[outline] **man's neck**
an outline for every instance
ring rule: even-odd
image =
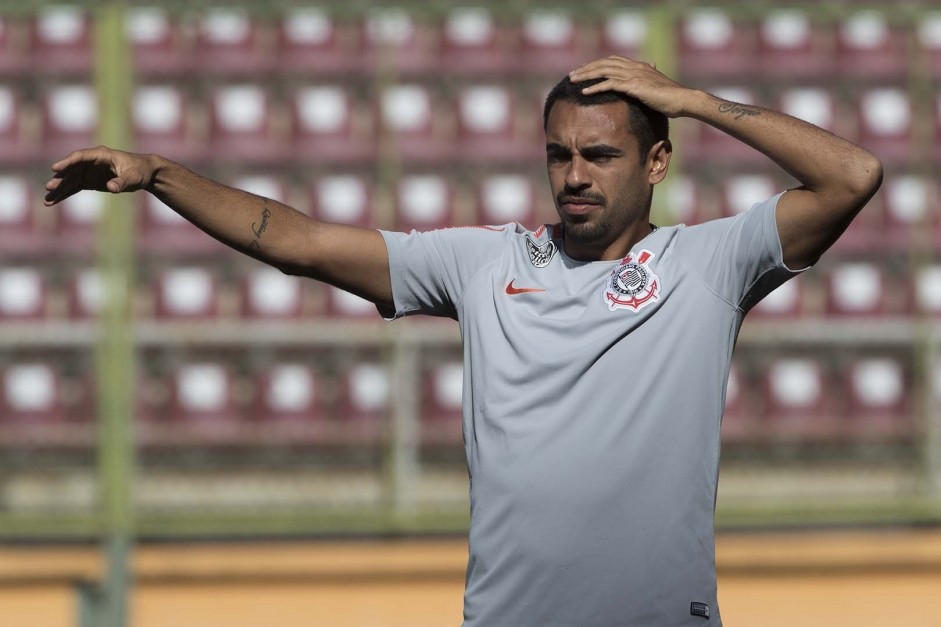
[[[566,255],[574,260],[586,262],[597,261],[617,261],[623,259],[635,245],[660,227],[644,221],[626,230],[617,238],[611,242],[598,247],[582,246],[566,238],[563,224],[563,249]]]

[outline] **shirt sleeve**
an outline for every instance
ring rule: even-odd
[[[778,201],[784,192],[757,204],[737,216],[715,220],[687,228],[681,236],[685,240],[683,249],[688,263],[713,292],[735,307],[747,312],[763,298],[788,280],[807,269],[792,270],[785,265],[775,215]]]
[[[465,289],[483,267],[499,259],[506,249],[505,242],[512,229],[510,225],[502,227],[462,227],[423,232],[413,231],[409,233],[381,231],[387,247],[395,310],[378,309],[381,315],[389,320],[408,315],[419,314],[457,318],[457,308]]]

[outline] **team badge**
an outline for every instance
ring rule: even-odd
[[[551,259],[556,251],[556,247],[553,241],[549,240],[541,245],[537,244],[534,240],[527,236],[526,240],[529,257],[533,266],[537,268],[544,268],[550,263]]]
[[[660,279],[650,268],[648,264],[656,254],[647,250],[643,250],[635,257],[633,252],[628,254],[613,271],[606,284],[603,296],[605,302],[611,311],[618,309],[629,309],[637,312],[646,306],[659,300],[660,288]]]

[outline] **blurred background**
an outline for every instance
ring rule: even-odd
[[[938,625],[930,610],[941,584],[941,388],[941,215],[937,208],[941,167],[941,10],[934,2],[694,3],[367,2],[0,2],[0,615],[5,626],[268,625],[425,625],[460,624],[468,501],[460,422],[461,352],[456,324],[431,318],[382,323],[371,304],[326,286],[289,277],[223,247],[146,194],[115,197],[86,191],[51,209],[41,204],[50,164],[72,150],[100,143],[167,156],[217,180],[281,201],[320,219],[398,230],[518,221],[530,228],[555,219],[545,174],[541,106],[547,90],[569,70],[600,55],[619,54],[647,60],[675,79],[729,99],[783,110],[867,147],[884,161],[887,176],[880,192],[817,267],[773,293],[750,314],[741,333],[729,386],[717,511],[720,600],[729,625],[815,623]],[[760,154],[694,121],[673,122],[674,166],[655,196],[655,223],[693,223],[733,214],[795,183]]]

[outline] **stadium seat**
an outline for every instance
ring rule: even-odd
[[[916,270],[914,282],[915,301],[919,311],[936,317],[941,316],[941,264],[930,264]]]
[[[138,221],[139,248],[142,252],[152,255],[159,255],[184,252],[189,254],[212,255],[224,255],[230,253],[228,248],[205,233],[150,194],[138,194],[137,199],[141,217]]]
[[[921,15],[918,21],[917,34],[918,43],[921,51],[925,56],[925,65],[936,79],[941,77],[941,11],[934,10]]]
[[[363,116],[357,111],[350,91],[342,85],[309,85],[298,88],[294,94],[292,103],[294,155],[296,159],[328,163],[354,163],[367,162],[376,156],[375,134]]]
[[[287,7],[278,23],[278,43],[277,66],[279,72],[287,72],[305,75],[330,73],[344,75],[357,68],[357,55],[344,45],[344,34],[341,25],[325,10],[319,7],[307,6]]]
[[[837,114],[836,107],[832,93],[824,87],[793,87],[783,90],[778,99],[778,109],[783,112],[794,117],[808,122],[831,132],[837,132],[836,126]]]
[[[629,9],[617,9],[608,13],[602,18],[601,31],[601,48],[599,56],[619,55],[634,59],[645,59],[645,48],[649,34],[647,18],[643,10]]]
[[[836,67],[841,76],[860,76],[868,79],[882,77],[886,78],[904,76],[908,68],[906,34],[902,27],[891,24],[883,13],[873,10],[862,10],[848,16],[839,23],[836,38]]]
[[[186,42],[177,17],[160,6],[129,7],[126,18],[125,29],[132,50],[135,74],[142,76],[187,76],[191,70],[193,55],[189,54],[185,46]]]
[[[827,275],[826,307],[828,315],[841,316],[885,316],[887,300],[884,274],[881,269],[872,263],[864,262],[843,263],[832,268]]]
[[[91,19],[82,7],[59,4],[42,7],[32,20],[31,29],[31,48],[29,56],[32,62],[32,71],[38,75],[61,74],[89,74],[91,69],[92,50]]]
[[[85,190],[66,199],[56,207],[58,219],[57,230],[57,248],[61,251],[89,255],[94,253],[99,230],[98,227],[103,217],[107,197],[103,194],[95,191]]]
[[[755,204],[766,200],[783,190],[779,187],[770,175],[760,174],[743,174],[729,177],[723,184],[722,203],[722,212],[724,216],[733,216],[745,212]]]
[[[51,363],[40,361],[26,361],[9,364],[2,371],[2,405],[0,405],[0,430],[20,425],[48,425],[62,422],[64,415],[60,386],[59,374]]]
[[[260,267],[252,270],[242,278],[241,313],[244,317],[263,319],[295,319],[301,316],[303,311],[303,295],[301,279],[287,275],[276,269],[268,267]]]
[[[878,155],[883,160],[895,163],[906,162],[914,157],[913,144],[913,117],[912,104],[908,93],[900,88],[879,87],[871,89],[862,94],[858,101],[859,131],[857,139],[861,145]]]
[[[935,182],[922,176],[907,174],[901,174],[887,177],[883,184],[883,192],[874,201],[879,200],[883,203],[887,228],[883,231],[883,237],[895,247],[907,251],[914,241],[919,240],[938,244],[941,233],[941,219],[932,208],[937,206],[938,198],[938,190]]]
[[[46,277],[39,269],[27,267],[5,266],[0,269],[0,320],[7,321],[13,321],[36,320],[45,318],[48,312],[48,293]]]
[[[449,227],[455,225],[454,192],[449,181],[438,175],[408,175],[398,181],[396,193],[396,201],[397,229],[404,231],[417,230],[422,231]]]
[[[193,59],[194,69],[202,75],[223,74],[227,75],[242,74],[261,76],[275,69],[274,60],[265,45],[267,40],[261,31],[263,22],[245,10],[229,7],[209,8],[199,19],[197,24]]]
[[[136,152],[159,154],[173,160],[188,162],[194,162],[205,156],[205,144],[197,138],[191,130],[190,118],[190,108],[187,96],[179,87],[168,85],[144,85],[136,88],[133,97],[132,115]]]
[[[776,9],[767,13],[762,19],[758,32],[758,65],[763,77],[799,77],[805,79],[824,79],[830,76],[834,65],[832,55],[832,32],[824,30],[823,24],[813,22],[808,13],[800,9]]]
[[[0,164],[13,165],[33,162],[39,154],[39,147],[29,133],[25,120],[21,89],[14,85],[0,85]]]
[[[765,319],[778,318],[793,318],[801,315],[804,296],[801,277],[795,277],[780,286],[760,301],[751,311],[752,316]]]
[[[436,68],[437,60],[430,45],[431,34],[425,24],[414,19],[406,9],[399,7],[375,7],[367,10],[362,23],[362,49],[360,56],[363,62],[363,69],[369,72],[395,71],[400,74],[426,73]]]
[[[551,75],[558,80],[563,74],[596,57],[596,51],[581,51],[578,25],[568,12],[560,10],[537,9],[524,14],[520,30],[521,52],[517,59],[517,70],[527,74],[542,73]]]
[[[765,157],[752,148],[710,125],[704,124],[699,124],[689,128],[691,132],[688,142],[683,144],[684,157],[698,163],[714,163],[718,161],[732,163],[764,163]],[[754,93],[749,89],[744,87],[726,86],[707,90],[718,97],[729,101],[746,105],[756,104]]]
[[[181,320],[205,320],[214,318],[219,312],[217,280],[209,268],[197,266],[170,268],[159,273],[156,279],[155,300],[155,313],[158,318]]]
[[[290,156],[290,150],[285,139],[279,135],[269,93],[260,84],[233,84],[214,89],[211,96],[210,117],[210,148],[215,158],[234,161],[267,162],[282,160]]]
[[[9,16],[0,16],[0,75],[9,76],[19,76],[27,74],[31,69],[31,58],[27,51],[22,45],[20,34],[21,21]]]
[[[392,390],[389,370],[379,362],[365,357],[359,361],[343,368],[340,374],[337,410],[338,426],[340,430],[336,439],[349,444],[369,445],[378,443],[387,430],[387,426],[391,418],[391,406]]]
[[[443,159],[452,156],[451,146],[442,136],[442,132],[438,125],[434,113],[439,107],[433,98],[429,88],[416,84],[398,84],[386,88],[380,95],[380,114],[383,134],[391,138],[395,151],[403,161],[437,163]]]
[[[508,88],[497,85],[476,85],[463,88],[458,95],[457,108],[458,146],[456,156],[463,160],[491,163],[502,161],[519,162],[523,160],[534,160],[544,154],[541,149],[537,151],[529,129],[520,128],[514,97]]]
[[[887,357],[869,357],[854,361],[846,368],[845,379],[849,435],[855,440],[878,443],[892,442],[914,437],[913,400],[908,376],[899,360]]]
[[[435,445],[461,444],[462,436],[463,363],[456,360],[436,364],[424,370],[422,378],[422,433],[421,438],[423,443]]]
[[[812,442],[834,442],[844,435],[843,423],[829,393],[829,378],[818,363],[808,358],[788,358],[776,359],[763,370],[764,383],[765,419],[762,429],[771,440],[779,443]]]
[[[98,316],[104,304],[105,288],[100,272],[94,268],[84,268],[75,272],[69,277],[68,290],[68,306],[69,316],[73,319],[88,319]]]
[[[536,194],[532,181],[528,176],[517,174],[490,175],[480,181],[477,187],[477,224],[496,225],[517,222],[530,229],[537,229]]]
[[[323,419],[321,412],[320,393],[316,374],[311,367],[303,363],[284,361],[279,361],[268,367],[257,376],[258,392],[256,399],[257,403],[254,413],[257,419],[268,422],[288,421],[311,422]]]
[[[363,177],[350,174],[336,174],[322,177],[314,183],[312,193],[311,216],[326,222],[353,225],[369,228],[376,227],[372,201],[372,192]]]
[[[729,13],[717,8],[700,8],[687,11],[679,23],[679,66],[681,74],[685,77],[697,77],[712,76],[735,77],[740,80],[753,74],[756,69],[755,38],[753,30],[746,24],[734,21]]]
[[[665,219],[670,224],[683,224],[690,225],[697,224],[703,221],[702,206],[702,200],[700,190],[700,180],[696,177],[683,174],[676,175],[672,173],[661,186],[663,189],[657,192],[665,195],[665,205],[668,215]]]
[[[78,147],[94,145],[95,136],[98,126],[98,103],[96,91],[89,85],[83,84],[62,85],[49,87],[43,95],[43,137],[42,150],[44,158],[58,160]]]
[[[24,176],[15,174],[0,174],[0,255],[20,254],[32,252],[39,255],[48,252],[47,241],[40,230],[36,215],[33,189],[35,185]]]
[[[329,315],[342,319],[356,319],[376,321],[380,320],[374,304],[354,294],[333,286],[327,286],[328,300],[327,307]]]
[[[273,175],[245,175],[235,178],[232,182],[232,187],[242,190],[261,197],[271,199],[283,204],[288,204],[288,193],[287,186],[284,180],[277,176]]]
[[[245,433],[241,414],[235,400],[234,385],[231,372],[226,365],[212,361],[194,361],[177,365],[170,373],[166,382],[169,387],[169,403],[164,410],[147,412],[147,419],[139,422],[138,428],[143,444],[152,446],[193,447],[220,445],[241,444]]]
[[[506,34],[501,26],[497,24],[491,12],[484,7],[463,7],[453,9],[445,16],[441,31],[441,64],[439,71],[444,73],[493,74],[505,72],[507,65],[507,54],[502,47],[502,40],[506,39]]]

